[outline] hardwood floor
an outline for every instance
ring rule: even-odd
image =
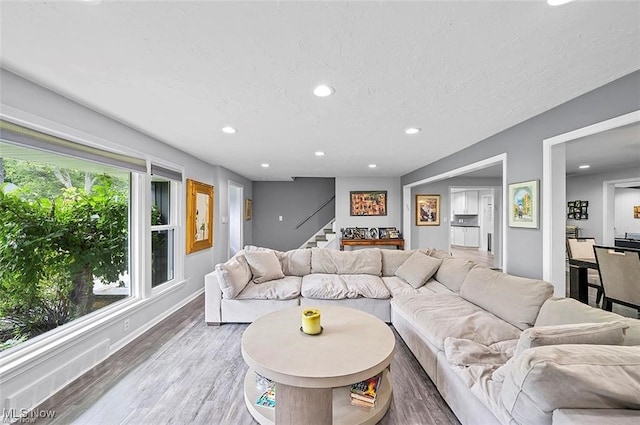
[[[204,321],[204,296],[201,296],[162,322],[39,406],[37,410],[55,410],[56,418],[36,420],[40,424],[106,424],[180,424],[253,425],[257,424],[248,412],[243,399],[243,379],[247,369],[240,351],[241,336],[247,324],[227,324],[217,327],[207,326]],[[430,380],[406,346],[394,331],[397,340],[396,351],[392,364],[394,392],[391,408],[379,424],[386,425],[443,425],[459,423]]]
[[[482,251],[477,248],[472,248],[457,246],[451,246],[450,249],[451,254],[455,257],[467,259],[472,261],[477,264],[492,268],[494,267],[494,256],[492,252]]]

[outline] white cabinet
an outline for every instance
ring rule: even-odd
[[[464,242],[465,246],[470,247],[479,247],[480,235],[480,229],[477,227],[470,227],[468,228],[463,228],[466,230],[465,235]]]
[[[479,247],[480,232],[478,227],[451,227],[451,239],[450,244],[455,245],[469,247]]]
[[[479,206],[478,208],[479,200],[479,191],[465,191],[465,214],[477,215],[479,211]]]
[[[452,227],[452,234],[453,236],[451,240],[451,244],[455,245],[464,246],[464,232],[465,228],[463,227]]]
[[[451,200],[452,210],[454,215],[477,215],[479,210],[478,206],[479,200],[479,195],[478,191],[462,191],[460,192],[453,192]]]

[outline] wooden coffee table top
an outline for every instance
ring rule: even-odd
[[[321,314],[322,334],[314,336],[306,335],[300,331],[302,310],[310,306],[298,307],[277,311],[266,315],[253,322],[245,331],[242,338],[242,354],[247,364],[261,374],[277,382],[292,386],[308,388],[330,388],[343,386],[366,379],[384,370],[391,362],[395,347],[395,338],[389,326],[379,319],[367,313],[351,308],[324,305],[319,308]]]

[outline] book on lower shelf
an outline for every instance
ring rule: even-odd
[[[265,407],[270,408],[275,408],[276,402],[275,386],[269,388],[262,393],[256,401],[256,405]]]
[[[375,407],[377,396],[382,379],[382,372],[374,376],[365,380],[352,384],[350,390],[351,404],[366,407]]]

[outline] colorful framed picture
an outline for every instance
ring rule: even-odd
[[[387,191],[350,191],[350,216],[387,216]]]
[[[245,199],[244,214],[244,219],[247,220],[247,221],[252,219],[252,200],[250,199]]]
[[[416,195],[415,209],[416,213],[416,226],[440,226],[440,195]]]
[[[210,185],[187,179],[187,216],[186,253],[189,254],[193,252],[213,247],[213,231],[214,187]]]
[[[534,228],[538,229],[539,215],[539,180],[533,180],[529,181],[509,184],[508,199],[508,219],[509,227]],[[578,207],[577,200],[575,206]]]
[[[640,219],[640,205],[633,207],[633,217],[636,219]]]

